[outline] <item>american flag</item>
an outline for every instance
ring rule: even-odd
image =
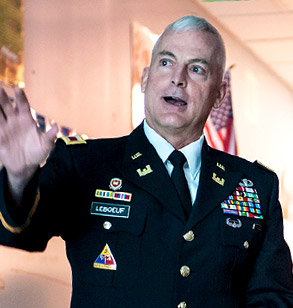
[[[237,156],[237,147],[236,143],[234,127],[233,122],[233,114],[231,97],[230,76],[230,68],[225,72],[224,79],[227,83],[227,92],[223,102],[220,108],[216,109],[213,108],[209,116],[204,129],[204,133],[206,138],[209,145],[214,148]]]

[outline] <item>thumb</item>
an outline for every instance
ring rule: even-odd
[[[58,131],[59,131],[58,126],[55,122],[50,129],[46,132],[44,138],[46,143],[52,145],[53,145],[56,139]]]

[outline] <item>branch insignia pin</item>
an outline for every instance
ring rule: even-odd
[[[150,165],[147,165],[146,167],[141,170],[140,168],[136,170],[138,174],[140,177],[144,176],[153,172],[153,171]]]
[[[212,179],[217,183],[222,186],[224,186],[225,180],[226,179],[218,177],[216,173],[213,173]]]

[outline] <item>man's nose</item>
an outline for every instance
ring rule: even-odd
[[[185,87],[187,86],[186,73],[184,68],[179,68],[175,70],[172,76],[172,78],[171,82],[174,86],[179,87]]]

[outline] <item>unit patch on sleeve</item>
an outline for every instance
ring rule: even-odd
[[[242,179],[235,191],[229,196],[221,203],[221,207],[225,214],[230,214],[239,216],[243,216],[252,218],[263,219],[263,216],[261,210],[261,206],[259,198],[256,189],[252,187],[253,183],[246,179]],[[244,182],[247,185],[243,185]]]
[[[103,250],[100,254],[95,261],[93,265],[95,269],[96,268],[110,270],[115,270],[117,269],[117,265],[114,257],[108,245],[109,244],[106,244]]]

